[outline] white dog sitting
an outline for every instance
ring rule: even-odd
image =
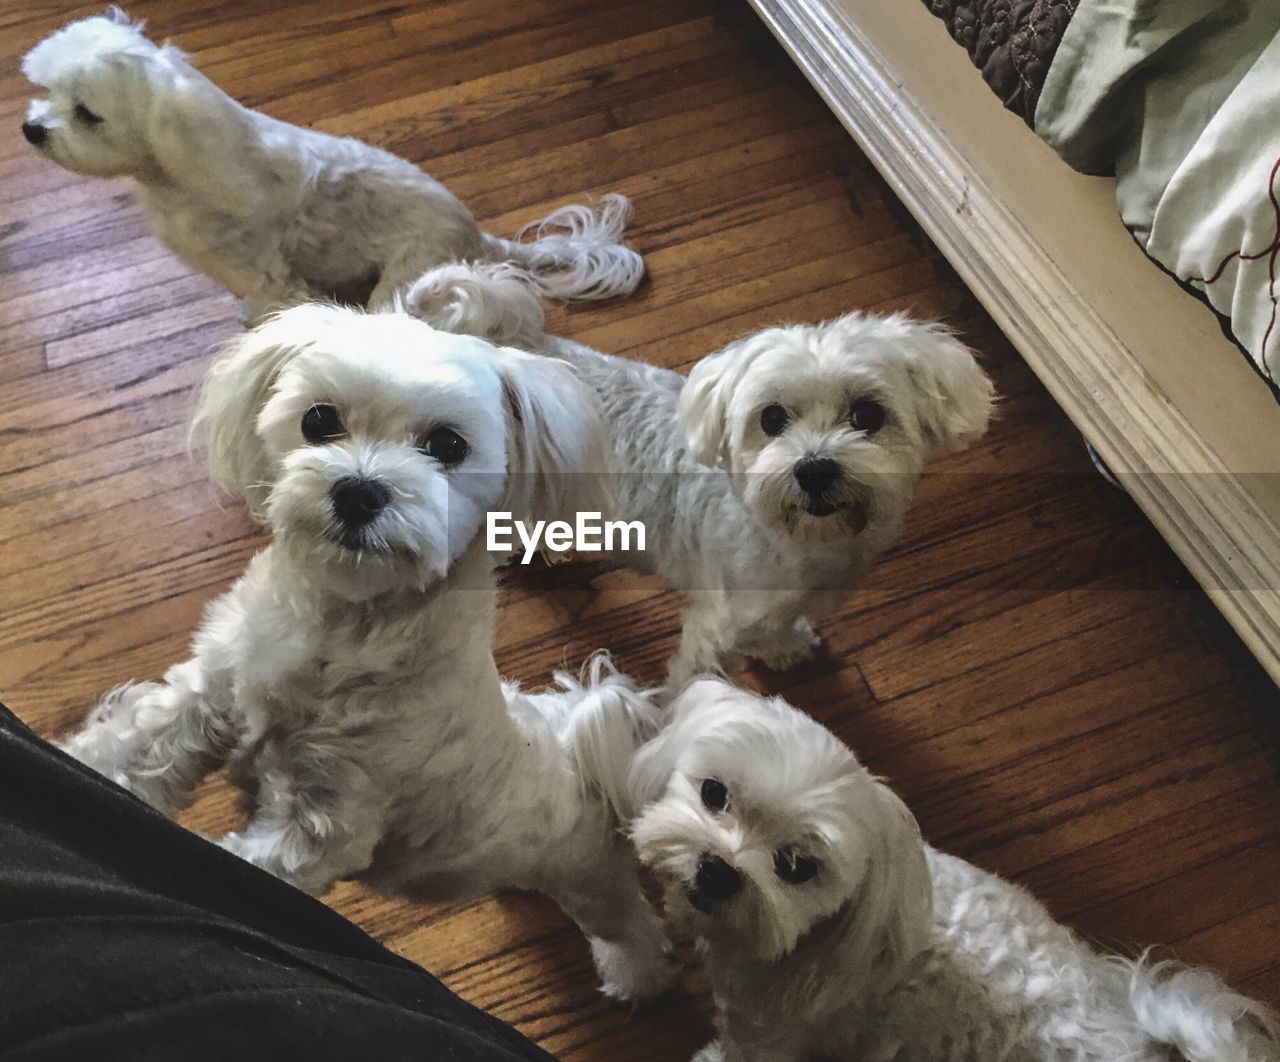
[[[992,386],[969,350],[942,328],[898,316],[882,317],[853,313],[823,324],[767,328],[699,361],[686,379],[675,372],[607,355],[543,332],[543,309],[525,275],[508,265],[446,265],[427,273],[404,292],[405,309],[438,327],[557,356],[571,363],[599,395],[611,433],[610,487],[619,517],[645,523],[647,552],[621,555],[627,562],[656,572],[690,596],[680,649],[669,670],[674,685],[727,664],[731,654],[741,651],[781,670],[811,657],[821,643],[810,622],[846,598],[897,534],[926,460],[933,454],[961,450],[986,430],[993,399]]]
[[[1004,1062],[1278,1062],[1277,1025],[1263,1006],[1235,994],[1210,973],[1100,955],[1060,924],[1027,891],[923,844],[910,811],[828,731],[779,699],[766,699],[711,678],[694,682],[673,702],[671,724],[635,757],[631,781],[638,813],[632,832],[642,859],[662,880],[670,915],[696,937],[707,962],[721,1039],[698,1054],[697,1062]]]
[[[564,364],[429,329],[413,318],[309,304],[280,313],[233,343],[210,370],[200,409],[217,477],[233,485],[242,467],[260,468],[273,540],[230,591],[212,604],[194,641],[193,658],[170,669],[163,682],[124,686],[107,696],[65,750],[169,814],[188,804],[199,779],[231,758],[234,776],[254,793],[256,808],[246,829],[221,841],[227,849],[316,895],[349,876],[416,896],[452,898],[506,886],[540,889],[555,898],[590,938],[606,993],[633,1000],[662,990],[670,974],[661,927],[637,887],[634,852],[618,832],[630,755],[655,728],[651,703],[598,659],[585,686],[564,680],[561,691],[530,695],[500,683],[492,655],[493,563],[478,532],[490,507],[561,516],[576,478],[559,472],[591,468],[601,450],[592,397]]]
[[[559,210],[538,226],[533,243],[513,242],[480,232],[468,210],[443,186],[406,161],[355,139],[335,137],[284,123],[243,107],[207,79],[172,44],[155,45],[116,7],[109,14],[72,23],[43,40],[23,59],[22,72],[49,97],[31,102],[22,130],[28,141],[50,160],[75,173],[101,177],[132,177],[155,232],[180,257],[244,300],[247,318],[255,319],[268,309],[319,297],[381,308],[401,286],[432,266],[459,259],[515,260],[532,270],[541,293],[565,298],[602,298],[633,291],[644,275],[640,256],[619,241],[630,210],[624,197],[609,196],[600,215],[580,205]]]

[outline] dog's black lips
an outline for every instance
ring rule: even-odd
[[[805,511],[813,516],[821,518],[832,515],[843,507],[842,504],[834,503],[823,498],[807,498],[804,507]]]

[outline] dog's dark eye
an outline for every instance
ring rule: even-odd
[[[765,434],[771,437],[776,437],[784,431],[789,421],[789,416],[784,406],[773,404],[763,408],[760,419],[761,427]]]
[[[465,439],[451,428],[441,427],[435,429],[424,438],[419,448],[423,453],[434,458],[442,464],[448,466],[456,465],[464,459],[469,452],[469,447]]]
[[[729,797],[727,789],[723,783],[713,778],[707,778],[702,782],[700,794],[703,803],[709,810],[720,811],[727,807]]]
[[[104,119],[90,110],[82,104],[76,104],[73,111],[75,118],[86,125],[93,126],[101,123]]]
[[[886,410],[879,402],[869,399],[862,399],[854,403],[851,409],[849,419],[852,427],[856,430],[871,434],[882,428],[887,418]]]
[[[305,439],[311,443],[316,444],[343,437],[346,431],[338,411],[332,404],[317,404],[311,406],[303,415],[301,429]]]
[[[818,870],[818,862],[813,858],[790,849],[781,849],[774,853],[774,862],[775,872],[780,879],[789,884],[800,884],[808,881],[814,877]]]

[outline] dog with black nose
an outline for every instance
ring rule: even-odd
[[[830,731],[787,703],[708,678],[691,683],[669,704],[666,727],[634,756],[629,781],[635,813],[629,829],[642,859],[662,886],[669,917],[696,941],[714,997],[718,1038],[695,1055],[694,1062],[1183,1062],[1280,1062],[1280,1027],[1266,1007],[1234,992],[1211,972],[1101,953],[1053,918],[1040,902],[1018,886],[926,844],[907,805]]]
[[[689,595],[680,648],[669,666],[669,682],[676,687],[693,676],[727,667],[739,653],[754,657],[774,669],[785,669],[810,658],[821,644],[811,621],[832,610],[852,592],[897,535],[928,459],[966,447],[986,430],[994,398],[992,385],[969,350],[944,327],[903,317],[850,313],[827,322],[765,328],[701,359],[688,376],[601,353],[543,331],[543,310],[530,279],[511,267],[481,263],[439,267],[412,284],[403,298],[407,311],[445,330],[479,335],[568,361],[599,396],[609,430],[609,485],[618,518],[646,525],[646,549],[618,554],[618,559],[661,576]]]
[[[604,449],[594,396],[564,363],[437,331],[407,316],[306,303],[275,316],[228,345],[209,370],[198,414],[216,480],[262,515],[274,536],[232,588],[211,604],[187,660],[170,668],[161,682],[129,683],[108,694],[63,748],[169,815],[188,805],[201,778],[230,760],[256,805],[243,829],[221,838],[222,847],[311,893],[321,895],[338,879],[358,877],[379,888],[428,899],[458,899],[499,887],[534,888],[552,895],[587,934],[605,993],[631,1002],[662,991],[671,976],[662,930],[638,887],[634,854],[620,831],[627,815],[626,778],[633,750],[658,728],[657,707],[597,656],[581,680],[560,675],[558,689],[533,694],[501,681],[493,658],[494,564],[480,530],[493,508],[547,521],[601,505],[591,494]]]
[[[21,71],[41,93],[30,102],[21,133],[43,158],[71,172],[89,177],[129,178],[158,238],[191,266],[243,299],[246,319],[255,321],[269,310],[322,297],[379,309],[427,268],[443,262],[474,259],[521,262],[531,270],[544,295],[576,299],[605,298],[634,291],[645,273],[641,257],[621,240],[631,207],[623,196],[605,196],[598,211],[584,205],[563,206],[512,240],[481,231],[463,203],[418,167],[371,144],[294,125],[246,108],[217,86],[174,43],[153,41],[117,7],[106,14],[77,20],[51,34],[26,53]]]

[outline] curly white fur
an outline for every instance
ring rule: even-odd
[[[478,532],[490,507],[544,515],[570,503],[574,479],[558,473],[592,468],[601,447],[592,396],[563,364],[432,330],[408,316],[308,305],[283,312],[231,344],[209,376],[201,423],[220,442],[215,463],[250,447],[273,540],[229,592],[211,604],[188,661],[171,668],[163,682],[126,686],[108,695],[64,748],[168,814],[186,806],[199,779],[228,759],[257,804],[247,827],[222,839],[223,847],[316,895],[350,876],[417,896],[454,898],[509,885],[550,893],[588,934],[607,994],[631,1000],[661,991],[670,975],[661,928],[637,887],[634,854],[617,830],[627,810],[626,776],[633,750],[658,722],[651,702],[597,657],[580,683],[561,676],[558,691],[531,694],[501,683],[492,657],[493,563]]]
[[[529,281],[515,268],[481,264],[441,266],[409,285],[402,302],[407,311],[443,329],[482,336],[567,360],[598,394],[611,432],[610,485],[618,517],[647,525],[647,550],[619,558],[657,573],[690,596],[680,649],[669,670],[674,685],[727,664],[735,653],[747,653],[778,669],[809,659],[821,642],[811,623],[846,598],[897,534],[926,461],[933,454],[962,449],[985,431],[993,401],[993,387],[968,350],[944,329],[900,316],[880,317],[852,313],[820,325],[793,325],[762,330],[700,360],[687,379],[674,372],[614,357],[544,333],[542,308]],[[831,469],[831,486],[817,498],[801,487],[804,464],[818,460]],[[868,400],[883,414],[883,423],[863,429],[850,420],[858,403]],[[763,430],[762,412],[772,405],[785,410],[785,426],[773,437]]]
[[[696,1062],[799,1062],[813,1058],[867,1062],[1278,1062],[1280,1051],[1275,1020],[1263,1006],[1235,993],[1209,972],[1099,954],[1060,924],[1025,890],[924,844],[907,807],[825,728],[783,702],[703,678],[687,687],[671,706],[671,723],[636,756],[630,783],[639,813],[631,829],[640,854],[663,881],[669,913],[698,939],[710,973],[720,1039],[698,1054]],[[795,881],[782,875],[799,860],[813,860]]]
[[[405,160],[352,138],[339,138],[288,124],[242,107],[201,74],[176,46],[154,44],[117,7],[110,14],[73,22],[39,43],[23,59],[22,72],[49,97],[32,101],[22,131],[42,155],[72,172],[92,176],[134,178],[141,201],[159,238],[184,260],[244,300],[248,318],[255,319],[269,309],[313,298],[333,298],[356,305],[385,306],[403,285],[434,265],[460,259],[514,260],[531,269],[540,293],[560,298],[604,298],[633,291],[645,271],[640,256],[621,242],[630,204],[621,196],[607,196],[599,213],[581,205],[564,208],[531,226],[534,242],[511,241],[480,232],[469,212],[445,187]]]

